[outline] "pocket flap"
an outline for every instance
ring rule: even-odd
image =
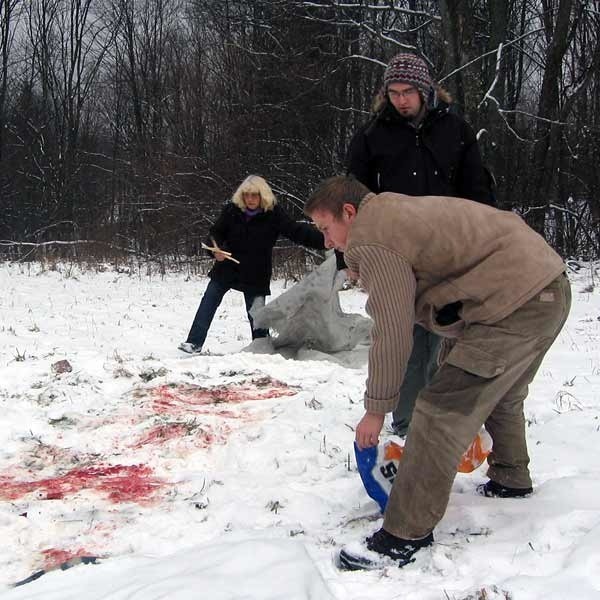
[[[446,362],[465,371],[484,378],[492,378],[502,374],[505,370],[507,364],[505,360],[492,355],[478,348],[457,342],[446,358]]]

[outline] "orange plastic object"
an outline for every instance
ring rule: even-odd
[[[485,428],[481,430],[463,455],[457,468],[458,472],[465,473],[470,473],[480,466],[486,459],[490,452],[492,447],[492,440]],[[392,441],[389,441],[384,444],[384,455],[385,461],[399,461],[403,453],[404,447]]]

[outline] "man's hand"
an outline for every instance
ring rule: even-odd
[[[346,268],[346,275],[347,279],[351,281],[353,284],[357,283],[359,278],[359,273],[350,269],[351,268]]]
[[[378,414],[374,413],[366,412],[356,427],[355,436],[356,442],[360,449],[375,446],[379,443],[379,435],[383,426],[385,415]]]

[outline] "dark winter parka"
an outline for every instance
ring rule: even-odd
[[[209,273],[210,278],[229,288],[258,295],[269,295],[272,270],[272,250],[280,234],[298,244],[315,249],[325,249],[323,234],[310,224],[296,222],[287,215],[283,209],[276,204],[271,209],[249,217],[236,204],[230,203],[224,207],[218,219],[210,229],[210,235],[221,249],[231,252],[233,257],[239,261],[239,265],[229,260],[217,261]]]
[[[415,127],[410,121],[402,117],[388,101],[384,108],[367,123],[357,131],[350,144],[347,165],[348,171],[375,193],[389,191],[414,196],[436,195],[462,197],[491,205],[495,204],[491,184],[491,175],[483,166],[476,138],[472,128],[459,116],[451,112],[448,104],[441,102],[434,108],[430,108],[419,125]]]

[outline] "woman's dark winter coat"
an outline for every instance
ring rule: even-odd
[[[217,261],[209,273],[209,277],[226,287],[258,295],[269,295],[272,270],[272,250],[280,234],[298,244],[315,249],[324,249],[324,239],[322,233],[309,224],[294,221],[276,204],[272,210],[261,212],[249,218],[245,213],[232,202],[224,207],[221,214],[210,230],[210,235],[221,249],[231,252],[233,257],[240,261],[239,265],[229,260]]]
[[[417,196],[434,195],[462,197],[484,203],[494,205],[491,175],[483,166],[476,138],[472,129],[460,116],[453,114],[445,103],[428,110],[420,125],[416,127],[400,115],[391,104],[387,103],[385,107],[355,134],[348,150],[348,171],[375,193],[389,191]]]

